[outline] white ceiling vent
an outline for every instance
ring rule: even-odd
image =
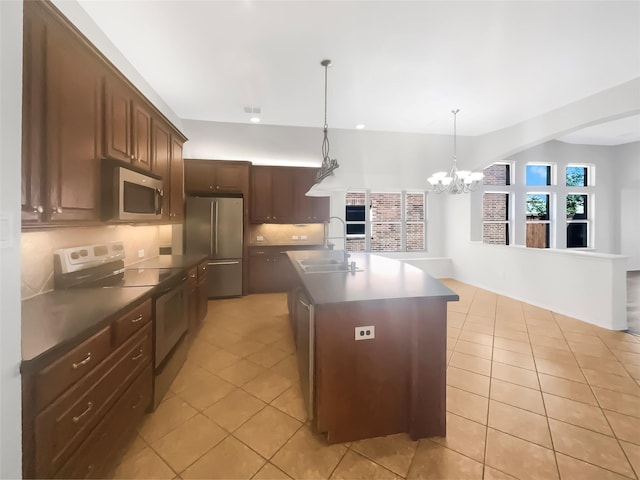
[[[261,112],[261,107],[245,106],[244,108],[244,112],[246,113],[255,114],[260,114]]]

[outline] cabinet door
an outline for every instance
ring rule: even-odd
[[[184,165],[185,185],[185,191],[188,193],[211,193],[215,191],[213,180],[213,170],[214,172],[213,162],[205,161],[197,161],[187,160]]]
[[[271,280],[272,274],[272,267],[273,263],[271,258],[267,255],[252,255],[250,259],[249,288],[249,293],[263,293],[270,292],[273,285]]]
[[[133,135],[132,139],[133,145],[132,151],[133,157],[132,164],[147,170],[151,170],[151,116],[147,109],[138,103],[134,103],[132,108],[133,116]]]
[[[272,221],[275,223],[290,223],[294,221],[294,204],[293,200],[294,178],[294,170],[290,168],[277,167],[273,167],[272,172]]]
[[[164,190],[162,219],[166,221],[170,219],[170,197],[171,193],[170,174],[171,139],[169,131],[162,122],[154,120],[152,123],[152,157],[151,168],[152,172],[162,177]]]
[[[22,123],[23,127],[22,142],[22,177],[21,192],[22,220],[23,224],[40,221],[45,205],[45,199],[42,194],[45,183],[43,164],[46,146],[43,129],[45,110],[44,106],[45,92],[45,82],[44,77],[46,33],[44,21],[38,14],[40,6],[35,2],[24,2],[23,58],[23,110]]]
[[[102,121],[102,94],[103,70],[95,57],[68,32],[53,23],[47,33],[46,113],[48,190],[48,205],[45,212],[45,221],[96,220],[100,219],[100,164]]]
[[[130,93],[126,87],[118,80],[114,78],[108,78],[106,82],[105,93],[105,156],[128,162],[132,161],[131,142],[131,102]]]
[[[314,199],[317,197],[307,197],[305,194],[313,184],[315,180],[315,170],[313,169],[301,168],[296,170],[295,174],[294,189],[294,216],[295,222],[302,223],[313,223],[317,221],[314,217],[315,211],[315,206]]]
[[[171,142],[170,182],[170,217],[173,222],[182,222],[184,207],[184,175],[183,148],[183,144],[179,139],[172,137]]]
[[[215,168],[215,183],[216,191],[227,193],[242,193],[248,177],[247,167],[244,165],[236,165],[225,163],[227,164],[217,164]]]
[[[272,222],[272,202],[271,197],[272,193],[271,180],[271,169],[268,167],[253,167],[251,179],[251,221],[254,223],[268,223]]]

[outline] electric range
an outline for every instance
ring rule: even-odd
[[[86,288],[121,288],[146,286],[157,287],[152,291],[153,303],[154,381],[154,408],[159,404],[186,358],[187,344],[185,339],[188,328],[188,307],[187,274],[184,268],[156,268],[145,265],[125,267],[124,262],[125,255],[123,242],[118,241],[95,245],[89,245],[56,250],[54,254],[54,288],[59,289]]]

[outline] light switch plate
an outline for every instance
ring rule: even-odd
[[[300,238],[302,240],[306,240],[308,239],[307,235],[301,235]]]
[[[257,235],[256,240],[259,241],[264,241],[264,237],[261,235]]]
[[[138,249],[138,256],[139,258],[143,258],[145,253],[144,249],[140,249],[139,251]]]
[[[296,235],[292,235],[292,240],[297,240],[300,238]]]

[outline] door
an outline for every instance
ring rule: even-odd
[[[243,234],[243,202],[242,198],[215,198],[211,215],[213,227],[213,236],[212,253],[209,258],[216,259],[235,259],[242,258]]]
[[[208,298],[242,296],[242,259],[236,259],[234,260],[226,260],[210,261],[207,266],[208,290]]]
[[[188,197],[186,204],[186,254],[201,254],[210,257],[213,250],[214,239],[212,225],[213,225],[214,205],[212,198],[194,197]]]

